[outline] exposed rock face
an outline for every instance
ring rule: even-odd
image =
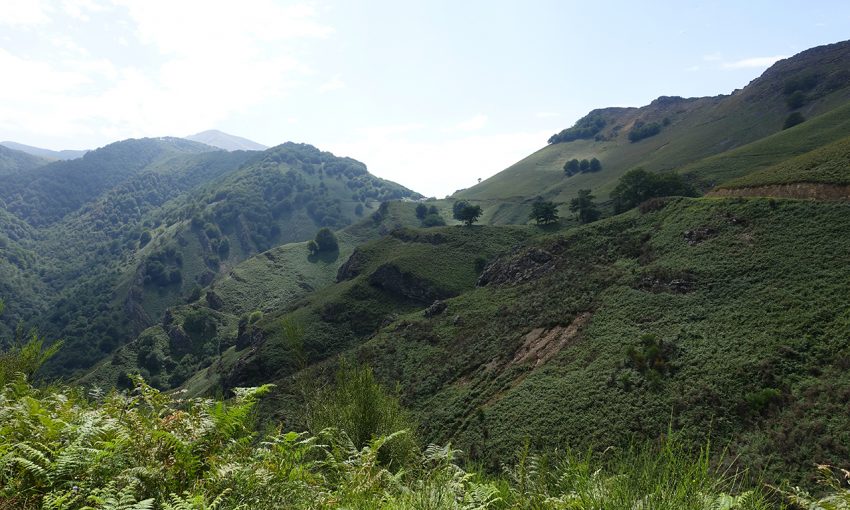
[[[403,271],[394,264],[390,263],[381,266],[368,277],[369,284],[385,291],[417,302],[430,303],[437,299],[451,297],[449,293],[433,287],[430,282]]]
[[[695,245],[716,235],[717,231],[711,227],[700,227],[693,229],[684,231],[683,236],[686,242],[690,245]]]
[[[180,326],[173,326],[168,331],[169,342],[171,351],[178,354],[186,353],[192,351],[192,341],[191,339]]]
[[[356,248],[349,258],[340,267],[337,274],[336,281],[339,282],[350,280],[361,274],[368,262],[368,258],[363,252]]]
[[[442,313],[446,310],[447,306],[445,302],[437,299],[434,303],[424,310],[423,315],[424,317],[429,318],[436,316]]]
[[[262,333],[259,328],[255,328],[249,325],[247,321],[243,320],[238,323],[238,329],[235,346],[237,350],[242,350],[252,345],[256,345],[262,342],[263,338]]]
[[[682,294],[695,290],[697,286],[696,277],[692,274],[685,272],[680,272],[672,273],[665,271],[657,271],[652,274],[643,276],[637,283],[636,288],[655,293],[666,292]]]
[[[214,310],[220,310],[224,305],[224,303],[220,296],[218,296],[215,292],[210,290],[206,294],[206,300],[209,307]]]
[[[486,267],[479,278],[477,283],[479,287],[491,284],[515,284],[538,278],[553,269],[555,264],[555,258],[553,254],[540,248],[531,248],[519,256],[504,260],[500,259]]]

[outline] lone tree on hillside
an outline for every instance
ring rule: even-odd
[[[481,207],[477,205],[472,205],[465,201],[458,201],[453,206],[453,215],[454,219],[463,222],[466,226],[470,226],[479,219],[483,211]]]
[[[429,211],[428,206],[424,204],[421,203],[416,206],[415,212],[416,210],[416,215],[419,220],[423,220],[425,218]]]
[[[563,168],[564,171],[567,176],[571,176],[579,172],[580,168],[580,164],[578,159],[571,159],[566,162]]]
[[[536,224],[547,224],[551,222],[556,222],[559,218],[556,204],[550,201],[546,201],[538,200],[533,203],[531,212],[529,215],[529,219],[535,220]]]
[[[572,199],[569,208],[570,211],[576,213],[580,222],[584,224],[592,222],[598,219],[600,215],[600,213],[593,201],[596,198],[591,194],[591,190],[587,189],[582,189],[578,191],[578,196]]]
[[[318,231],[314,240],[317,247],[317,252],[330,252],[338,250],[338,242],[336,237],[332,231],[329,228],[325,227]]]
[[[611,194],[614,207],[614,212],[618,214],[626,211],[638,205],[651,198],[670,196],[697,196],[697,190],[685,181],[679,173],[653,173],[638,167],[623,175]]]
[[[596,158],[595,157],[590,160],[589,167],[589,171],[592,172],[597,172],[601,170],[602,168],[601,162]]]

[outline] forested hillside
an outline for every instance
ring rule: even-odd
[[[189,297],[235,263],[278,244],[309,239],[321,226],[342,227],[377,206],[378,201],[411,196],[409,190],[369,175],[362,163],[324,153],[305,145],[287,144],[265,152],[225,152],[188,140],[166,138],[120,141],[76,160],[52,163],[38,169],[2,178],[3,230],[2,272],[9,276],[1,284],[11,303],[3,322],[7,332],[20,320],[39,325],[46,334],[66,338],[71,346],[52,360],[48,370],[58,374],[87,367],[159,319],[165,308]]]

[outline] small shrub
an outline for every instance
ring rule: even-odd
[[[805,120],[804,116],[799,112],[793,112],[785,119],[782,130],[788,129],[804,122]]]

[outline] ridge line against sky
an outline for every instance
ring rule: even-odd
[[[612,2],[599,6],[553,0],[524,2],[474,1],[371,2],[254,0],[242,2],[187,0],[0,0],[0,67],[9,79],[0,81],[0,138],[51,149],[95,148],[120,139],[147,136],[183,136],[214,128],[272,146],[291,139],[363,161],[373,173],[429,195],[442,196],[494,174],[545,145],[547,138],[596,107],[644,105],[660,95],[702,96],[728,93],[747,84],[777,60],[818,45],[847,39],[850,7],[843,2],[728,2]]]

